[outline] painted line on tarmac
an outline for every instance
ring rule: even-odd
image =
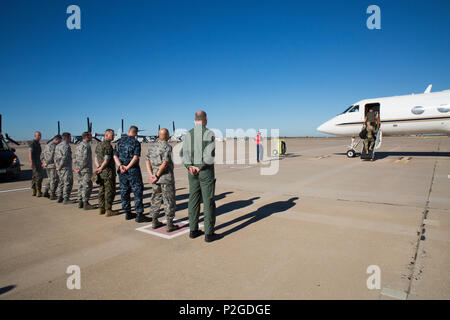
[[[386,296],[397,299],[402,300],[406,300],[407,296],[407,293],[403,291],[399,291],[384,287],[381,292],[380,294]]]
[[[156,236],[161,237],[165,239],[169,239],[169,240],[187,233],[190,232],[189,226],[189,222],[184,221],[180,219],[178,220],[173,221],[174,224],[178,224],[179,225],[181,230],[179,231],[174,231],[170,234],[164,231],[165,227],[166,226],[163,226],[157,229],[152,229],[152,224],[151,224],[141,227],[134,229],[137,231],[139,231]],[[163,220],[162,223],[166,224],[168,220]],[[199,227],[203,227],[203,224],[199,224]]]
[[[29,190],[32,188],[30,187],[24,187],[26,188],[22,188],[12,189],[4,190],[0,191],[0,193],[13,192],[18,191]]]

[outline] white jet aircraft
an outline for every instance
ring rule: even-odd
[[[380,121],[380,130],[378,130],[375,149],[379,148],[382,140],[382,135],[437,134],[446,134],[450,135],[450,90],[430,93],[432,85],[429,85],[424,93],[362,100],[347,108],[343,113],[338,115],[319,126],[317,130],[323,133],[352,138],[350,148],[347,152],[347,157],[353,157],[357,154],[355,150],[362,140],[355,142],[355,137],[358,137],[363,125],[366,113],[370,107],[378,113]]]

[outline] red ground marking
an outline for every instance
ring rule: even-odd
[[[174,224],[177,225],[181,228],[177,230],[172,232],[167,232],[166,229],[166,224],[156,229],[153,229],[151,225],[145,228],[142,229],[147,230],[161,234],[167,235],[168,236],[172,236],[178,234],[178,233],[186,230],[189,229],[189,223],[187,222],[180,222]]]

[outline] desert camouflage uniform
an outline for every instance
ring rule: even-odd
[[[47,175],[47,179],[44,188],[46,192],[50,192],[51,194],[55,194],[59,179],[58,180],[58,175],[55,167],[54,158],[56,144],[52,141],[46,145],[45,144],[44,150],[41,155],[41,161],[47,164],[46,169]]]
[[[115,195],[116,191],[116,180],[115,163],[113,157],[113,147],[109,141],[103,141],[97,145],[95,152],[99,165],[101,165],[105,159],[109,160],[106,166],[98,176],[97,182],[99,186],[99,199],[98,206],[100,209],[111,210]]]
[[[159,139],[149,148],[146,160],[150,161],[152,168],[152,173],[155,175],[164,161],[168,161],[168,165],[165,171],[161,175],[159,179],[152,185],[152,192],[150,213],[155,220],[158,216],[162,200],[164,203],[164,209],[166,217],[168,223],[172,222],[175,216],[176,203],[175,202],[175,183],[172,156],[172,146],[167,142]]]
[[[92,156],[91,147],[90,143],[86,141],[81,141],[77,147],[76,151],[74,164],[74,168],[79,170],[78,175],[78,201],[88,202],[92,191],[93,182],[92,184],[92,174],[93,170],[92,165]]]
[[[63,141],[57,145],[55,149],[54,161],[57,168],[59,168],[58,174],[59,180],[59,184],[57,190],[59,198],[63,198],[68,199],[70,196],[72,190],[73,184],[72,159],[72,152],[69,143]]]
[[[31,159],[33,167],[32,168],[32,189],[40,192],[42,184],[43,177],[43,173],[41,159],[41,147],[40,143],[35,140],[33,140],[29,145],[29,149],[31,152]]]

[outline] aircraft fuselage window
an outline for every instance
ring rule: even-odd
[[[450,106],[446,105],[440,105],[442,106],[438,107],[438,111],[442,113],[446,113],[450,111]]]
[[[415,106],[417,107],[413,107],[411,110],[412,113],[418,115],[422,114],[423,112],[424,114],[425,109],[421,106]]]

